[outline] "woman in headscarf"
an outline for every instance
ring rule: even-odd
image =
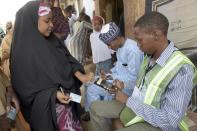
[[[71,92],[76,94],[80,94],[79,88],[82,82],[87,82],[89,79],[88,75],[82,74],[84,71],[83,67],[70,54],[67,49],[61,41],[55,36],[51,34],[53,26],[52,21],[52,14],[51,9],[44,4],[37,1],[31,1],[25,5],[17,12],[13,37],[11,51],[11,81],[14,88],[18,96],[21,103],[21,109],[26,119],[29,123],[32,131],[72,131],[70,130],[78,131],[82,130],[79,120],[78,108],[80,105],[76,103],[70,101],[71,97],[67,94]],[[63,89],[64,93],[59,89]]]

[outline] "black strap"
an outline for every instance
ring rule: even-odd
[[[140,85],[142,87],[144,85],[145,79],[146,76],[149,71],[150,71],[155,67],[156,63],[154,65],[150,65],[151,61],[152,58],[150,58],[147,66],[145,70],[145,73],[142,79],[138,88],[140,88]]]

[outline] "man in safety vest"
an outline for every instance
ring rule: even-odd
[[[139,72],[137,82],[133,92],[131,96],[129,97],[124,93],[120,91],[116,94],[115,100],[110,102],[104,101],[94,102],[91,106],[90,111],[91,123],[94,131],[110,131],[110,124],[108,119],[114,118],[119,119],[120,122],[117,131],[157,131],[161,130],[168,131],[189,131],[185,117],[185,114],[192,94],[192,90],[196,83],[196,69],[192,62],[174,46],[173,42],[172,42],[167,39],[167,35],[169,24],[168,20],[165,16],[160,13],[156,12],[152,12],[144,15],[138,19],[134,26],[134,34],[135,38],[138,42],[139,47],[143,52],[147,54],[144,59]]]

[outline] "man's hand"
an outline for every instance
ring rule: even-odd
[[[117,87],[118,90],[122,90],[124,87],[124,83],[123,82],[118,80],[119,79],[115,79],[113,82],[113,84],[116,88]]]
[[[9,122],[9,118],[8,120],[7,115],[6,113],[0,116],[0,127],[1,131],[7,131],[12,128],[11,127],[11,126]]]
[[[102,70],[100,72],[100,78],[104,80],[106,80],[107,77],[105,72]]]
[[[122,103],[126,103],[126,102],[128,98],[128,96],[124,93],[120,91],[119,90],[116,94],[115,99],[120,102]]]
[[[19,102],[19,101],[13,89],[11,88],[13,87],[7,87],[6,98],[6,105],[7,113],[11,108],[12,105],[15,109],[16,108],[17,113],[18,113],[20,109]]]

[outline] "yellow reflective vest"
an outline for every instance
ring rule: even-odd
[[[158,108],[160,107],[160,103],[161,95],[165,92],[166,88],[170,82],[178,72],[180,69],[184,64],[188,64],[192,66],[193,67],[195,72],[195,76],[193,80],[193,84],[196,85],[197,81],[197,73],[196,68],[192,62],[183,54],[179,51],[175,51],[166,62],[166,64],[162,67],[156,64],[146,75],[146,79],[144,85],[143,85],[145,89],[144,96],[144,103],[148,105],[150,105],[154,108]],[[144,122],[143,118],[140,117],[135,114],[130,108],[126,107],[125,107],[120,114],[120,119],[124,125],[126,127],[139,122]],[[149,63],[149,58],[146,56],[144,59],[143,63],[142,63],[137,82],[137,87],[139,87],[142,80],[145,74],[147,67]],[[180,123],[179,128],[183,131],[189,131],[186,121],[185,117]]]

